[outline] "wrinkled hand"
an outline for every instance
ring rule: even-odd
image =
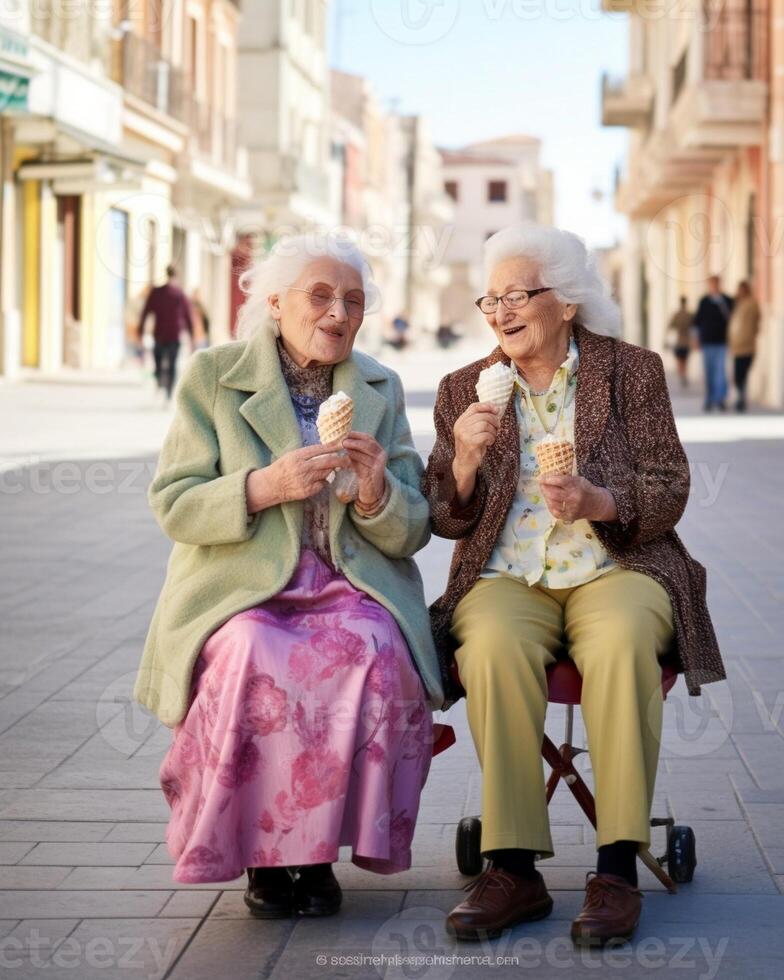
[[[613,521],[617,519],[617,510],[612,493],[605,488],[594,485],[584,477],[577,475],[550,475],[541,477],[539,481],[548,508],[555,518],[567,523],[582,519],[598,521]]]
[[[338,453],[339,445],[337,441],[324,445],[305,446],[288,452],[266,468],[267,478],[271,480],[276,499],[281,502],[305,499],[315,495],[327,484],[327,477],[333,470],[349,468],[350,464],[346,456]],[[265,470],[255,471],[264,474]]]
[[[501,411],[489,403],[474,402],[456,421],[453,428],[455,447],[455,466],[457,470],[466,473],[477,472],[489,447],[495,443],[499,431]]]
[[[341,441],[358,481],[357,500],[362,508],[370,509],[381,499],[385,490],[385,470],[388,457],[382,446],[369,434],[352,431]]]

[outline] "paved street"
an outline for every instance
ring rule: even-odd
[[[172,734],[129,699],[147,627],[163,579],[170,545],[148,511],[145,494],[168,417],[133,378],[122,385],[0,384],[0,481],[2,512],[0,719],[0,960],[3,976],[216,978],[398,977],[563,976],[648,975],[687,968],[691,978],[770,978],[782,975],[784,892],[784,609],[782,493],[784,488],[784,416],[753,411],[746,417],[700,415],[698,394],[674,395],[692,469],[691,501],[679,529],[689,549],[709,570],[709,601],[730,678],[706,687],[702,699],[688,699],[682,678],[668,698],[654,812],[695,828],[698,864],[694,880],[672,896],[640,865],[644,915],[633,943],[615,951],[580,953],[567,937],[595,856],[591,829],[562,786],[550,809],[557,855],[539,865],[556,900],[553,915],[482,946],[455,945],[443,931],[443,915],[464,895],[454,859],[454,828],[461,815],[480,813],[480,777],[461,702],[446,717],[457,729],[458,743],[434,760],[418,822],[413,869],[387,878],[360,871],[344,858],[336,872],[346,892],[342,913],[326,920],[265,922],[250,918],[241,900],[246,879],[196,886],[173,883],[164,834],[168,811],[156,774]],[[397,364],[405,379],[418,448],[428,452],[434,380],[468,355],[461,351]],[[430,600],[442,591],[452,542],[434,539],[419,557]],[[562,742],[563,709],[550,708],[547,731]],[[394,964],[394,955],[441,955],[437,962]],[[656,830],[654,851],[661,854],[664,832]]]

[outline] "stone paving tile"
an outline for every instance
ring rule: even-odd
[[[33,819],[56,819],[58,814],[65,820],[100,818],[118,821],[139,820],[155,820],[168,817],[168,808],[160,790],[99,790],[88,793],[76,790],[44,790],[32,789],[13,794],[13,803],[4,798],[0,804],[0,820],[27,816]]]
[[[197,918],[201,919],[211,914],[222,893],[218,891],[205,891],[180,891],[174,892],[159,914],[160,917]]]
[[[49,866],[14,865],[2,868],[0,883],[4,888],[13,889],[40,890],[46,888],[57,888],[74,869],[64,866],[49,867]]]
[[[232,919],[217,921],[211,918],[203,921],[169,975],[172,980],[209,980],[228,975],[233,980],[254,980],[270,976],[295,927],[295,920],[255,920],[248,916],[244,919]],[[286,980],[299,980],[299,973],[289,973]],[[331,975],[322,971],[321,980]]]
[[[105,890],[84,891],[74,890],[15,890],[1,889],[0,894],[0,918],[8,918],[10,914],[27,918],[52,918],[67,913],[81,917],[105,913],[110,909],[118,916],[133,917],[156,916],[169,898],[169,893],[162,890],[139,891]]]
[[[118,866],[136,867],[149,856],[155,845],[144,843],[78,843],[51,842],[38,844],[23,857],[20,864],[25,865]]]
[[[49,967],[49,974],[61,964],[52,963],[52,957],[58,947],[79,925],[80,919],[64,918],[62,919],[29,919],[20,921],[7,935],[3,948],[6,955],[6,965],[11,967],[11,975],[15,975],[13,963],[17,957],[24,959],[33,967],[39,962]]]
[[[52,820],[48,821],[24,820],[0,820],[0,840],[9,841],[22,841],[32,838],[37,842],[50,841],[100,841],[114,825],[109,822],[67,821]]]
[[[0,843],[0,865],[11,865],[15,864],[23,858],[30,850],[36,846],[35,843],[20,841],[4,841]]]
[[[72,929],[60,944],[51,949],[43,975],[52,975],[55,970],[89,980],[100,977],[119,978],[135,975],[151,978],[164,978],[202,921],[198,918],[114,918],[92,917],[85,918]]]
[[[107,841],[122,841],[159,842],[165,839],[166,823],[138,822],[136,823],[119,823],[113,826],[103,839]]]

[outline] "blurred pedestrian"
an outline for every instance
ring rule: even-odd
[[[687,387],[688,383],[687,370],[688,357],[690,352],[692,339],[691,332],[694,315],[688,308],[688,297],[681,295],[680,300],[680,307],[673,315],[669,323],[668,330],[674,332],[673,351],[676,361],[677,372],[681,382],[682,387]]]
[[[443,349],[447,349],[455,342],[459,339],[459,334],[456,333],[450,323],[441,323],[437,329],[436,338],[438,345]]]
[[[399,313],[392,321],[392,334],[387,342],[393,347],[398,350],[402,350],[407,344],[408,340],[409,322],[403,313]]]
[[[746,392],[747,378],[755,353],[760,324],[760,310],[748,281],[744,280],[739,283],[737,296],[729,324],[729,345],[734,364],[734,383],[737,395],[736,410],[740,412],[746,411]]]
[[[193,338],[194,342],[194,349],[202,349],[210,346],[210,321],[206,307],[201,297],[200,289],[197,287],[192,291],[190,299],[193,316],[194,332]]]
[[[713,275],[708,278],[708,291],[700,300],[694,320],[699,345],[703,353],[705,384],[705,395],[704,410],[710,412],[715,405],[722,411],[726,410],[726,399],[728,386],[726,368],[728,323],[734,305],[732,297],[720,291],[720,276]]]
[[[138,341],[143,342],[145,321],[151,312],[155,319],[153,332],[154,342],[153,350],[155,366],[155,375],[159,390],[165,393],[166,404],[170,401],[176,378],[176,367],[180,344],[180,335],[185,328],[193,340],[193,322],[190,302],[177,281],[177,271],[175,266],[170,264],[166,269],[167,280],[165,284],[152,289],[143,308],[138,327]]]

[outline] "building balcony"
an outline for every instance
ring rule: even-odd
[[[636,217],[649,217],[681,195],[698,191],[708,183],[716,166],[740,147],[760,146],[765,138],[768,68],[764,13],[755,3],[753,9],[734,10],[718,9],[704,25],[701,47],[687,47],[670,71],[669,102],[663,123],[657,112],[656,125],[637,148],[630,163],[629,179],[619,185],[616,195],[617,209]]]
[[[188,83],[184,72],[169,63],[162,55],[157,46],[131,32],[125,32],[117,42],[110,63],[110,74],[127,92],[154,109],[183,123],[187,123],[189,114]]]
[[[235,118],[226,116],[214,107],[194,99],[188,99],[187,120],[191,128],[192,140],[192,150],[198,155],[216,165],[230,171],[236,171],[238,155],[237,122]]]
[[[647,128],[650,124],[653,109],[654,93],[653,82],[650,77],[642,75],[633,75],[623,78],[612,77],[605,72],[602,76],[602,126],[620,126],[634,128]]]

